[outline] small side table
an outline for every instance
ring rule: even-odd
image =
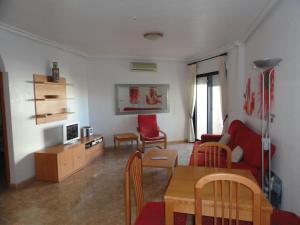
[[[176,150],[164,149],[149,149],[144,155],[142,162],[143,167],[149,167],[164,168],[168,169],[168,175],[170,179],[171,177],[174,169],[178,164],[178,153]],[[157,159],[152,159],[152,157],[166,157],[166,159],[159,160]]]
[[[136,134],[132,133],[121,133],[119,134],[115,134],[114,137],[114,147],[115,149],[119,149],[120,147],[120,142],[125,141],[131,141],[132,146],[133,145],[133,141],[136,141],[136,145],[138,149],[138,136]]]

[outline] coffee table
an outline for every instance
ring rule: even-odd
[[[143,167],[149,167],[164,168],[168,169],[168,174],[171,176],[173,173],[173,169],[177,166],[178,162],[178,153],[176,150],[164,149],[149,149],[144,155],[142,162]],[[152,159],[152,157],[166,157],[166,159]]]
[[[122,133],[118,134],[115,134],[114,137],[114,148],[117,149],[115,148],[119,149],[120,147],[120,142],[125,141],[131,141],[132,146],[133,145],[133,141],[136,141],[137,149],[138,147],[138,136],[136,134],[132,133]]]

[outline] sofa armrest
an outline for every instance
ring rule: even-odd
[[[219,141],[222,136],[223,135],[213,134],[203,134],[202,136],[201,134],[201,139],[202,143],[208,142],[212,142],[216,141],[215,142]]]

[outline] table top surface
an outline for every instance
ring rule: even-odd
[[[176,150],[166,149],[150,149],[144,154],[142,162],[143,162],[143,166],[148,167],[171,168],[174,167],[178,156],[178,152]],[[163,156],[167,157],[167,159],[157,160],[150,159],[153,157],[163,157]]]
[[[237,174],[248,178],[256,182],[256,181],[252,174],[249,170],[214,168],[197,167],[181,166],[176,167],[164,197],[166,201],[169,200],[184,202],[191,204],[194,204],[195,184],[199,179],[206,175],[217,172]],[[243,205],[246,207],[252,206],[252,192],[244,186],[241,186],[240,193],[239,202],[241,206]],[[207,205],[213,201],[213,188],[212,184],[208,184],[203,191],[203,199],[204,203],[207,202]],[[262,199],[261,206],[262,210],[272,211],[272,206],[262,193]],[[225,201],[229,201],[229,196],[225,196]]]
[[[134,133],[120,133],[118,134],[114,134],[114,138],[117,139],[135,139],[139,137]]]

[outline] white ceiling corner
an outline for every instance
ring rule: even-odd
[[[269,12],[278,0],[226,0],[222,1],[214,0],[192,0],[188,1],[174,0],[154,0],[150,1],[144,0],[87,0],[83,1],[75,0],[0,0],[0,29],[4,29],[64,50],[89,58],[148,59],[179,61],[198,59],[232,47],[237,40],[246,40]],[[148,31],[160,31],[164,33],[164,38],[158,41],[151,41],[143,39],[143,33]]]

